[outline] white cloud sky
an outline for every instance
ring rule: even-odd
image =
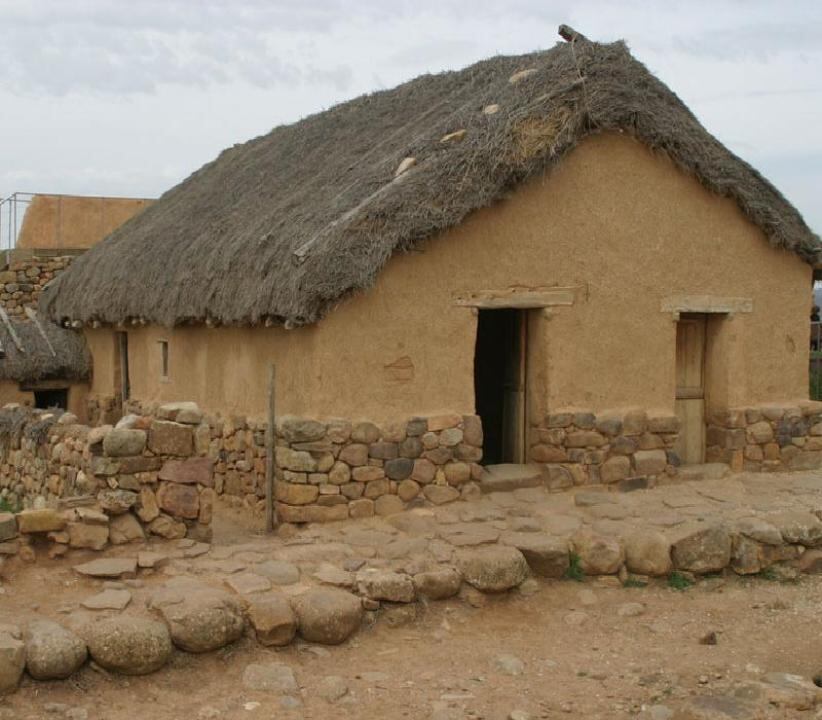
[[[554,45],[557,26],[565,21],[595,40],[626,39],[635,55],[680,95],[713,134],[766,175],[800,209],[816,232],[822,231],[822,207],[817,198],[822,179],[822,2],[670,1],[529,0],[457,2],[450,0],[173,0],[0,0],[0,197],[17,190],[148,197],[158,195],[216,156],[223,148],[365,92],[390,87],[419,74],[458,68],[495,53],[521,53]]]

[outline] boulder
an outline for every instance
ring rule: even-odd
[[[16,636],[9,632],[0,631],[0,696],[13,691],[17,688],[25,666],[26,656],[24,643]]]
[[[128,675],[142,675],[156,671],[169,661],[172,651],[172,645],[168,629],[161,623],[150,619],[121,615],[116,617],[95,621],[86,626],[84,634],[92,659],[106,670]]]
[[[323,439],[326,434],[326,426],[318,421],[290,416],[283,416],[280,421],[279,433],[290,443],[297,443],[317,441]]]
[[[266,646],[283,646],[289,644],[294,637],[297,630],[297,618],[288,600],[280,595],[271,594],[263,596],[258,596],[248,602],[248,617],[254,630],[258,642]]]
[[[14,538],[18,535],[17,523],[14,514],[9,512],[0,512],[0,542],[6,541]]]
[[[180,539],[185,537],[187,529],[185,523],[176,521],[167,515],[162,514],[157,517],[149,524],[148,529],[150,533],[157,535],[166,539]]]
[[[413,602],[415,598],[415,590],[413,580],[407,575],[386,570],[368,569],[357,574],[357,584],[359,592],[370,599],[404,603]]]
[[[188,652],[200,653],[219,649],[240,638],[244,632],[245,622],[243,611],[238,599],[230,593],[203,585],[182,583],[171,586],[152,597],[151,606],[166,623],[173,643],[179,648]]]
[[[767,516],[767,520],[778,529],[786,543],[803,545],[807,547],[813,547],[822,543],[822,521],[810,512],[796,511],[785,511]]]
[[[654,576],[665,576],[669,574],[672,566],[671,559],[671,542],[661,533],[651,529],[640,529],[624,537],[625,560],[628,571],[636,574]]]
[[[655,449],[653,450],[639,450],[634,455],[635,472],[639,475],[658,475],[665,471],[667,464],[667,456],[665,451],[661,449]]]
[[[457,557],[457,564],[466,582],[482,592],[502,592],[517,586],[525,580],[528,575],[528,565],[522,553],[514,547],[504,546],[490,546],[469,550],[462,550]]]
[[[197,425],[201,423],[203,419],[203,414],[196,402],[184,401],[164,404],[159,407],[156,414],[159,419],[174,421],[178,423],[192,425]]]
[[[345,591],[334,588],[313,588],[294,600],[294,609],[299,621],[299,631],[302,637],[310,642],[336,645],[341,643],[357,630],[361,622],[363,613],[362,603],[359,598]]]
[[[418,573],[413,576],[414,585],[417,595],[433,600],[441,600],[455,596],[459,591],[462,581],[462,575],[454,568],[443,567],[428,571]]]
[[[81,604],[84,608],[92,610],[122,610],[126,608],[131,601],[132,597],[130,591],[123,589],[105,589],[102,592],[83,600]]]
[[[60,531],[65,527],[67,522],[66,518],[55,509],[47,508],[39,509],[24,510],[16,515],[18,531],[22,534],[41,533]]]
[[[424,486],[423,493],[425,498],[435,505],[440,505],[455,501],[460,497],[459,490],[451,486],[437,485],[432,484]]]
[[[173,517],[179,518],[196,519],[199,515],[199,494],[196,486],[173,483],[161,483],[156,495],[158,504],[161,509]]]
[[[158,480],[184,484],[198,484],[208,487],[214,487],[214,459],[207,457],[196,457],[183,460],[168,460],[162,466],[158,475]]]
[[[572,540],[573,547],[579,558],[580,566],[586,575],[609,575],[617,573],[624,562],[625,558],[624,551],[618,539],[585,531],[576,534]]]
[[[106,525],[92,524],[88,524],[81,522],[73,522],[68,524],[69,545],[74,548],[83,548],[87,549],[100,550],[104,548],[108,542],[109,538],[109,527]]]
[[[700,574],[715,572],[727,567],[730,563],[732,546],[731,537],[727,529],[722,524],[705,527],[693,527],[682,531],[678,539],[672,545],[672,558],[674,566],[678,569]]]
[[[98,502],[104,511],[111,515],[117,515],[127,513],[137,502],[137,494],[131,491],[119,489],[102,490],[97,496]]]
[[[144,523],[149,523],[156,519],[160,513],[155,494],[153,490],[147,486],[143,486],[140,490],[137,508],[137,515]]]
[[[511,533],[503,538],[504,543],[517,548],[523,555],[533,574],[541,577],[562,578],[569,566],[569,551],[567,541],[548,535],[521,532],[519,533]]]
[[[151,423],[148,438],[148,448],[157,455],[164,455],[188,457],[193,454],[193,432],[191,426],[179,423],[157,420]]]
[[[24,635],[26,654],[26,667],[30,675],[37,680],[63,679],[68,677],[82,666],[88,656],[85,642],[76,635],[57,623],[49,620],[33,620],[28,626]]]
[[[135,516],[131,513],[127,513],[122,515],[112,517],[108,530],[110,542],[114,545],[119,545],[137,541],[141,541],[145,539],[145,534],[141,525]]]
[[[141,455],[146,446],[147,438],[145,431],[138,429],[116,428],[106,434],[103,439],[103,451],[106,456],[111,457],[117,457]]]

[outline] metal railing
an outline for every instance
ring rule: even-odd
[[[0,199],[0,249],[7,251],[13,249],[16,245],[20,230],[27,207],[34,197],[36,193],[15,192],[5,198]]]

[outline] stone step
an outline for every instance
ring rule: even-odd
[[[539,465],[529,464],[500,464],[486,466],[480,484],[483,493],[488,493],[502,491],[511,491],[516,489],[538,487],[544,484],[543,468]]]
[[[706,463],[700,464],[683,465],[678,468],[678,478],[681,480],[716,480],[724,478],[731,473],[730,466],[724,463]]]

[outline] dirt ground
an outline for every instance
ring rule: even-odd
[[[596,580],[539,582],[533,595],[516,594],[492,599],[479,609],[457,600],[430,605],[421,620],[393,628],[381,621],[340,647],[316,647],[299,643],[282,650],[263,649],[249,638],[221,652],[199,656],[177,653],[170,667],[154,675],[128,678],[107,674],[89,667],[66,681],[41,683],[25,679],[19,691],[0,704],[0,718],[26,720],[56,717],[54,703],[87,710],[89,720],[131,720],[138,708],[150,709],[148,716],[157,720],[261,718],[468,718],[505,719],[516,709],[532,717],[627,718],[656,703],[666,704],[688,695],[725,691],[768,671],[790,672],[810,677],[822,669],[819,629],[821,577],[806,577],[788,584],[760,579],[712,578],[684,591],[672,590],[662,580],[644,588],[615,588]],[[249,662],[283,661],[293,668],[300,686],[299,707],[283,707],[281,696],[245,691],[240,677]],[[350,693],[332,705],[317,695],[319,681],[330,674],[344,677]],[[509,675],[497,666],[498,657],[512,654],[525,665],[521,675]],[[622,617],[618,610],[628,602],[645,604],[643,615]],[[699,640],[712,630],[719,636],[717,645],[702,645]],[[814,713],[796,712],[795,717],[810,717]]]
[[[643,587],[622,587],[615,577],[560,580],[529,579],[519,590],[500,596],[472,595],[423,606],[416,620],[370,613],[362,629],[341,647],[311,646],[299,640],[284,649],[262,648],[250,635],[218,652],[200,655],[177,652],[164,670],[142,678],[111,675],[91,664],[66,681],[36,682],[26,676],[17,692],[0,700],[0,720],[131,720],[136,717],[171,720],[302,718],[371,720],[397,718],[513,720],[563,718],[666,720],[669,715],[650,713],[655,704],[674,708],[688,697],[732,692],[770,672],[794,673],[810,679],[822,670],[819,622],[822,576],[809,575],[782,582],[769,573],[744,578],[728,573],[700,579],[694,586],[679,591],[660,578]],[[525,516],[565,532],[570,518],[612,528],[627,513],[631,522],[670,524],[672,512],[709,517],[739,515],[741,501],[764,508],[816,506],[822,472],[684,485],[614,498],[604,519],[596,507],[575,507],[571,497],[547,495],[541,500],[532,492],[446,506],[418,520],[436,523],[436,529],[510,527]],[[291,539],[262,537],[243,513],[221,507],[210,551],[194,559],[172,550],[170,566],[125,583],[134,596],[127,611],[144,615],[147,595],[174,575],[190,575],[222,584],[231,570],[214,570],[224,557],[253,569],[263,559],[275,557],[298,562],[304,579],[320,561],[343,562],[337,551],[353,552],[377,567],[392,567],[407,560],[391,558],[380,544],[404,535],[384,519],[307,529]],[[71,557],[15,566],[0,589],[0,623],[24,624],[32,616],[50,617],[73,628],[115,611],[84,611],[79,602],[102,589],[104,582],[78,576],[71,566],[100,555],[75,551]],[[250,663],[283,662],[293,669],[300,691],[289,696],[252,691],[243,686],[243,673]],[[322,697],[322,680],[328,676],[341,676],[349,692],[332,704]],[[822,718],[822,711],[769,710],[763,715],[732,716],[742,718]],[[135,555],[134,545],[106,550],[106,557]],[[715,646],[700,642],[710,631],[717,634]],[[169,550],[170,544],[152,543],[158,550]]]

